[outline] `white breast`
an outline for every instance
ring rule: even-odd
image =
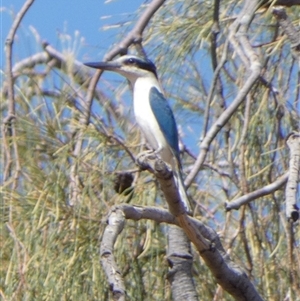
[[[160,149],[160,154],[163,160],[169,164],[173,165],[172,154],[164,136],[152,111],[149,100],[149,93],[150,89],[154,86],[160,91],[161,91],[158,83],[155,77],[151,78],[147,78],[139,77],[135,82],[133,92],[134,113],[137,122],[145,137],[147,141],[154,150]]]

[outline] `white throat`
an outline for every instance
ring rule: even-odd
[[[131,82],[133,89],[134,94],[136,91],[140,92],[141,90],[145,90],[149,91],[152,87],[156,87],[161,93],[161,90],[160,85],[156,77],[152,74],[147,76],[142,76],[135,78],[130,78],[130,82]]]

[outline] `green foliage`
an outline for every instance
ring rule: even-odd
[[[1,188],[0,284],[3,300],[110,300],[109,287],[99,261],[99,244],[105,225],[105,217],[112,206],[127,202],[138,205],[164,205],[157,182],[149,173],[137,171],[133,159],[140,151],[140,135],[134,124],[128,105],[126,88],[110,86],[103,80],[96,91],[88,124],[83,122],[89,75],[80,76],[80,70],[73,71],[76,49],[65,46],[62,52],[67,62],[51,64],[46,60],[40,65],[26,66],[15,72],[16,136],[9,136],[9,127],[2,131],[2,170],[7,176]],[[237,264],[243,267],[266,300],[283,300],[289,291],[295,296],[299,296],[299,248],[292,247],[287,240],[289,228],[284,216],[284,189],[258,199],[238,211],[225,213],[224,202],[260,188],[274,181],[288,169],[289,153],[285,145],[285,138],[288,133],[299,128],[299,68],[292,56],[288,42],[267,10],[257,11],[249,33],[264,66],[264,76],[279,93],[274,93],[262,82],[258,81],[230,121],[220,132],[210,147],[205,165],[188,191],[196,205],[195,216],[218,231],[226,250]],[[206,102],[214,70],[211,66],[211,49],[212,3],[205,1],[170,1],[153,18],[145,34],[144,42],[150,55],[155,58],[166,93],[174,103],[174,109],[183,141],[192,154],[197,155]],[[166,279],[168,271],[166,260],[166,226],[149,221],[127,222],[116,243],[115,253],[121,273],[124,277],[129,300],[171,300],[170,286]],[[229,49],[225,64],[220,74],[220,89],[216,92],[210,107],[209,125],[213,124],[224,109],[230,105],[248,74],[236,53]],[[217,294],[220,301],[233,299],[219,288],[208,270],[195,251],[193,273],[197,291],[202,300],[212,300]],[[233,13],[239,10],[239,1],[221,1],[220,16],[221,29],[217,40],[216,55],[219,62],[225,49],[225,43]],[[117,194],[114,189],[115,172],[130,171],[134,176],[134,189],[127,194]],[[3,116],[7,115],[7,86],[4,78],[1,109]],[[186,171],[194,162],[194,157],[184,152],[183,164]],[[299,8],[289,10],[289,17],[299,24]],[[294,233],[294,241],[300,241],[299,228]],[[13,146],[17,149],[9,159],[7,153]],[[69,206],[76,191],[75,206]],[[81,151],[75,154],[76,144]],[[290,267],[291,257],[296,264]]]

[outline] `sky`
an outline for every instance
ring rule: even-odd
[[[65,48],[61,44],[61,34],[69,35],[72,41],[76,40],[75,37],[75,32],[85,39],[83,43],[80,43],[80,48],[76,54],[76,59],[81,62],[96,61],[101,61],[107,52],[120,38],[119,34],[124,31],[124,27],[121,28],[114,25],[121,23],[127,24],[131,20],[137,20],[132,14],[136,13],[140,6],[144,4],[148,0],[87,0],[83,1],[75,0],[61,0],[57,1],[49,0],[35,0],[23,19],[21,25],[18,30],[13,50],[13,57],[15,62],[43,50],[35,40],[34,30],[39,34],[41,40],[49,43],[55,48],[60,51]],[[1,47],[2,51],[1,56],[0,67],[3,71],[5,67],[4,43],[13,21],[13,16],[17,14],[25,2],[25,0],[0,0],[1,6]],[[125,81],[120,76],[109,73],[105,73],[103,79],[116,80]],[[195,146],[194,152],[198,149],[197,143]],[[195,139],[199,134],[191,136]],[[198,123],[193,127],[199,127]]]
[[[21,58],[36,52],[31,47],[30,39],[34,36],[28,26],[33,26],[43,40],[47,41],[56,48],[60,49],[60,42],[59,38],[60,34],[67,34],[74,38],[76,30],[80,36],[85,38],[85,42],[80,48],[77,59],[81,60],[85,57],[93,57],[97,60],[101,60],[112,44],[116,42],[120,28],[105,30],[102,28],[111,26],[120,22],[125,22],[130,19],[129,15],[135,12],[143,2],[139,0],[132,0],[128,1],[124,0],[87,0],[83,1],[75,0],[61,0],[57,1],[49,0],[35,0],[22,21],[21,25],[17,32],[17,36],[20,37],[21,41],[24,45],[21,50],[17,47],[14,48],[14,55],[17,51],[17,57]],[[18,12],[25,2],[25,0],[0,0],[1,6],[1,60],[0,64],[2,69],[4,65],[4,52],[5,40],[13,21],[13,17]]]
[[[60,52],[67,47],[68,43],[72,44],[77,40],[76,51],[76,59],[81,62],[96,61],[101,61],[110,48],[120,39],[120,33],[124,31],[124,28],[115,25],[121,23],[127,24],[131,19],[136,20],[132,16],[138,9],[143,4],[144,0],[87,0],[83,1],[75,0],[61,0],[57,1],[49,0],[35,0],[27,12],[21,23],[17,31],[15,41],[13,45],[13,63],[21,60],[41,51],[42,51],[41,42],[37,42],[35,32],[37,32],[41,41],[46,41]],[[1,6],[1,54],[0,69],[5,70],[5,40],[12,25],[14,16],[20,11],[26,0],[0,0]],[[121,76],[109,72],[104,74],[103,78],[114,80],[125,81]],[[0,82],[4,81],[2,71],[0,74]],[[95,71],[91,69],[91,74]],[[65,39],[61,38],[64,35]],[[84,38],[83,43],[81,38]]]

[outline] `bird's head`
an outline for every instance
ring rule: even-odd
[[[124,76],[129,79],[133,84],[137,78],[142,77],[147,77],[154,76],[157,78],[156,68],[154,64],[150,60],[142,58],[132,55],[124,55],[114,60],[106,62],[94,62],[84,63],[84,65],[94,68],[103,70],[107,70],[116,72]]]

